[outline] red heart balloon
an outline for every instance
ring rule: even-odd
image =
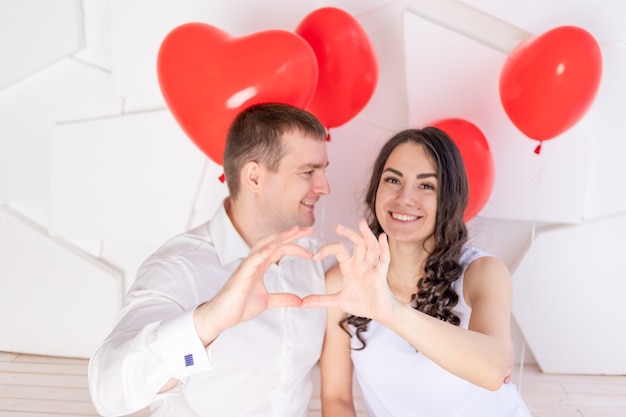
[[[183,130],[199,149],[215,162],[222,165],[227,132],[236,115],[245,107],[262,102],[281,102],[305,109],[313,96],[317,84],[318,68],[315,54],[309,44],[297,34],[281,30],[268,30],[241,37],[233,37],[221,30],[210,25],[201,23],[188,23],[177,27],[168,34],[161,43],[157,60],[158,79],[166,104]]]
[[[508,116],[520,131],[530,138],[541,141],[551,139],[566,131],[580,120],[589,108],[599,87],[602,69],[601,51],[593,36],[583,29],[572,26],[562,26],[551,30],[539,36],[522,42],[510,53],[501,71],[499,87],[501,102]]]
[[[466,223],[479,213],[490,197],[494,185],[495,167],[489,144],[481,130],[471,122],[461,119],[453,118],[438,121],[432,125],[444,131],[455,143],[459,149],[464,162],[469,184],[469,201],[463,216]]]
[[[328,128],[342,125],[354,117],[367,103],[373,94],[378,78],[377,58],[367,35],[356,19],[340,8],[326,7],[315,10],[304,18],[296,29],[296,33],[302,36],[312,47],[316,55],[319,67],[319,78],[316,92],[308,108]]]

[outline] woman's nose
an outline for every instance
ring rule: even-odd
[[[411,206],[415,205],[417,200],[416,199],[417,195],[416,194],[416,190],[411,187],[405,186],[400,190],[400,192],[398,198],[403,204]]]

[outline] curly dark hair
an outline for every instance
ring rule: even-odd
[[[432,237],[433,245],[425,262],[423,274],[418,281],[416,291],[411,298],[411,305],[417,310],[454,325],[460,325],[460,319],[451,311],[458,301],[458,295],[451,286],[462,274],[462,268],[459,263],[462,249],[468,238],[468,232],[463,217],[468,201],[469,189],[466,171],[459,149],[446,133],[435,127],[426,127],[422,129],[407,129],[395,135],[384,144],[375,162],[366,197],[368,224],[373,233],[378,237],[383,231],[375,214],[376,195],[385,165],[391,153],[398,145],[409,142],[422,145],[434,163],[437,171],[438,184],[436,221]],[[346,324],[356,327],[356,336],[363,346],[356,350],[363,350],[366,345],[363,335],[371,319],[350,315],[338,323],[341,327],[349,333]]]

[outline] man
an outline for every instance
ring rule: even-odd
[[[150,405],[152,415],[181,417],[194,416],[306,416],[312,387],[311,370],[319,359],[325,326],[324,309],[300,309],[303,296],[325,292],[323,264],[311,258],[319,246],[311,236],[315,204],[330,191],[325,172],[328,162],[325,142],[326,130],[311,113],[284,104],[268,103],[249,107],[237,116],[228,134],[224,156],[224,168],[229,194],[210,221],[167,242],[142,264],[117,325],[91,359],[89,369],[90,392],[97,411],[106,416],[129,414]]]

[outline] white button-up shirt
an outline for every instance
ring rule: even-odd
[[[97,411],[102,415],[113,416],[131,413],[150,405],[152,415],[183,417],[237,416],[290,417],[306,416],[312,389],[311,371],[319,358],[324,335],[325,309],[281,308],[269,310],[249,321],[241,323],[225,331],[205,349],[195,330],[192,317],[195,307],[214,296],[250,250],[233,226],[222,204],[211,221],[171,239],[143,263],[128,296],[128,303],[121,313],[118,324],[91,359],[89,369],[90,392]],[[321,262],[297,257],[285,257],[277,264],[271,265],[264,277],[268,292],[293,292],[301,297],[313,293],[325,293],[324,268]],[[156,394],[172,376],[183,382],[165,394]],[[303,238],[298,243],[314,252],[319,244],[312,238]]]

